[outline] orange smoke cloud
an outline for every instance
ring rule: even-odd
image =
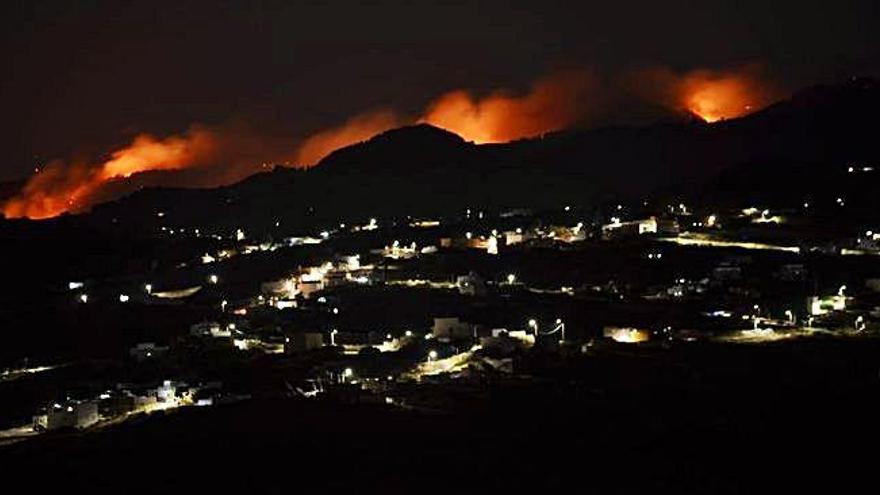
[[[93,197],[105,183],[118,179],[127,178],[134,174],[152,170],[174,170],[194,165],[214,158],[217,147],[215,136],[207,129],[195,127],[183,136],[174,136],[161,140],[147,134],[137,135],[130,145],[112,153],[110,159],[98,166],[79,163],[67,164],[57,160],[29,180],[19,195],[12,198],[3,205],[3,214],[8,218],[26,217],[36,219],[54,217],[68,211],[77,211],[91,205]]]
[[[366,140],[376,135],[401,125],[399,118],[390,110],[363,113],[348,120],[340,126],[324,130],[312,135],[301,144],[296,154],[295,162],[303,166],[312,166],[332,152],[343,147]]]
[[[451,91],[433,100],[418,119],[400,118],[390,109],[359,114],[338,126],[317,132],[304,140],[293,154],[287,137],[267,138],[244,128],[194,126],[181,135],[159,138],[145,133],[135,137],[129,145],[111,153],[108,159],[96,163],[55,161],[31,178],[19,194],[1,206],[5,218],[49,218],[68,212],[85,211],[94,204],[119,197],[144,185],[172,184],[193,187],[212,187],[234,183],[272,163],[284,162],[291,157],[298,166],[310,167],[338,148],[366,140],[377,134],[414,121],[428,123],[448,130],[476,143],[496,143],[531,137],[568,127],[580,121],[590,109],[592,119],[628,85],[634,96],[672,109],[690,112],[709,122],[738,117],[771,103],[775,94],[752,67],[737,71],[695,71],[682,75],[666,69],[642,71],[618,81],[613,90],[603,89],[593,74],[583,71],[561,72],[539,80],[523,95],[500,89],[480,98],[464,90]]]
[[[502,90],[476,100],[468,91],[459,90],[446,93],[431,103],[420,121],[446,129],[476,143],[495,143],[535,136],[571,125],[581,117],[584,107],[580,101],[595,82],[587,73],[578,71],[561,73],[539,80],[525,95],[516,96]]]
[[[202,128],[195,128],[184,136],[174,136],[161,140],[146,134],[138,135],[129,146],[112,154],[112,158],[103,164],[100,170],[100,178],[107,180],[123,177],[127,178],[133,174],[149,170],[171,170],[183,168],[214,158],[217,147],[216,137],[213,133]]]
[[[710,123],[722,120],[740,117],[765,107],[774,101],[777,95],[772,85],[761,77],[757,68],[752,66],[739,69],[723,71],[697,70],[681,75],[666,69],[657,69],[639,72],[634,76],[642,90],[642,95],[674,109],[687,111]]]
[[[280,157],[279,145],[241,128],[210,128],[202,126],[193,126],[185,133],[164,138],[141,134],[135,137],[130,144],[111,153],[106,161],[95,163],[54,161],[29,179],[19,194],[2,204],[2,213],[7,218],[45,219],[67,213],[85,211],[95,203],[114,199],[145,185],[153,185],[174,181],[175,185],[189,185],[199,187],[210,187],[232,183],[258,171],[268,156]],[[179,171],[178,175],[171,176],[151,174],[160,171]]]

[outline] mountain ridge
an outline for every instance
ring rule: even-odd
[[[662,122],[644,126],[611,126],[587,130],[565,130],[509,143],[474,144],[448,131],[424,123],[391,130],[335,151],[310,170],[295,170],[277,166],[273,172],[258,173],[234,185],[213,189],[185,189],[151,188],[94,208],[92,215],[98,218],[148,217],[151,212],[178,210],[174,218],[182,224],[230,226],[252,222],[260,228],[274,223],[276,218],[309,223],[361,216],[438,214],[470,206],[487,208],[530,207],[594,203],[614,198],[634,198],[670,190],[691,195],[708,183],[719,188],[718,177],[732,170],[759,170],[769,167],[795,171],[800,167],[831,167],[851,161],[872,162],[880,161],[871,133],[874,117],[880,110],[880,87],[875,80],[855,78],[836,85],[816,85],[799,91],[790,98],[743,117],[710,124],[701,122]],[[726,191],[730,197],[742,193],[744,201],[750,191]],[[750,182],[741,176],[737,188]],[[805,190],[822,184],[806,184]],[[535,194],[549,189],[553,194]]]

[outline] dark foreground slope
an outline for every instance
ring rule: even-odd
[[[664,493],[787,493],[800,488],[848,493],[873,477],[878,433],[878,349],[875,341],[816,340],[761,346],[724,346],[696,345],[664,350],[650,349],[609,351],[561,365],[557,357],[542,366],[537,355],[526,364],[537,379],[419,386],[446,412],[414,412],[382,406],[284,400],[260,400],[210,409],[188,410],[164,417],[153,417],[94,434],[41,439],[0,449],[0,464],[37,494],[51,490],[128,493],[195,490],[201,493],[272,493],[323,490],[369,493],[486,493],[546,489],[622,494],[651,489]]]

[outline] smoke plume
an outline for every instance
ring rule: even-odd
[[[450,131],[476,143],[495,143],[536,136],[571,125],[583,116],[585,109],[583,98],[598,85],[588,73],[581,71],[573,71],[556,74],[537,81],[526,94],[518,96],[504,90],[499,90],[479,99],[465,90],[456,90],[443,95],[432,102],[420,120]]]
[[[740,117],[765,107],[777,98],[778,94],[773,85],[761,77],[761,72],[758,66],[748,66],[742,68],[723,70],[700,69],[684,73],[678,73],[666,68],[657,68],[637,71],[629,76],[629,85],[635,88],[641,98],[659,103],[675,111],[686,111],[710,123],[722,120]]]
[[[605,85],[591,72],[579,71],[560,72],[538,80],[523,94],[500,89],[481,97],[462,89],[448,92],[430,101],[419,117],[401,117],[391,108],[359,114],[337,126],[318,131],[294,146],[295,140],[288,137],[270,137],[245,125],[205,126],[195,125],[182,134],[162,138],[147,134],[138,135],[128,145],[112,152],[102,160],[51,163],[29,179],[19,194],[2,204],[2,214],[8,218],[44,219],[68,212],[81,212],[100,202],[115,199],[147,185],[170,185],[190,187],[212,187],[234,183],[273,164],[294,162],[298,167],[310,167],[335,150],[361,141],[400,125],[422,122],[446,129],[476,143],[496,143],[537,136],[576,125],[588,118],[594,122],[609,110],[609,104],[638,100],[679,112],[688,112],[710,122],[737,117],[766,106],[777,94],[754,67],[722,71],[698,70],[682,74],[663,68],[634,71]]]
[[[332,152],[343,147],[366,140],[378,134],[399,126],[403,123],[392,110],[382,110],[358,115],[348,120],[341,125],[315,133],[305,140],[300,146],[296,154],[295,162],[303,166],[312,166]]]

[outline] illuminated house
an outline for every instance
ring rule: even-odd
[[[520,230],[519,232],[515,231],[506,231],[503,233],[504,237],[505,245],[509,246],[521,243],[525,240],[524,234]]]
[[[156,397],[159,402],[171,403],[176,401],[176,387],[174,383],[169,380],[165,380],[156,390]]]
[[[826,314],[833,311],[842,311],[846,309],[846,297],[839,294],[826,297],[821,297],[813,296],[808,299],[808,306],[809,314],[813,316],[818,316]]]
[[[658,223],[656,217],[651,217],[646,219],[622,222],[617,218],[613,218],[610,223],[603,225],[602,231],[605,238],[634,236],[648,234],[656,234],[658,231]]]
[[[292,298],[296,292],[295,280],[291,278],[284,278],[278,280],[265,282],[261,283],[260,289],[262,294],[272,296],[276,296]]]
[[[325,289],[323,280],[302,280],[296,284],[297,291],[302,297],[306,299],[310,299],[313,294]]]
[[[648,341],[650,339],[650,335],[648,331],[642,329],[618,327],[604,327],[603,332],[603,336],[620,343],[636,343]]]
[[[395,240],[390,246],[386,246],[381,252],[384,257],[392,259],[410,259],[418,255],[418,251],[416,243],[414,242],[409,245],[402,245],[399,241]]]
[[[301,333],[297,333],[285,339],[284,352],[288,354],[309,351],[309,350],[318,349],[324,346],[323,334],[316,332],[303,332]]]
[[[657,233],[664,235],[675,235],[680,233],[680,227],[679,223],[676,218],[672,217],[663,217],[657,220]]]
[[[33,417],[33,427],[35,431],[48,431],[66,428],[86,428],[98,422],[99,418],[98,411],[98,404],[94,401],[75,401],[65,405],[55,404],[47,409],[45,414],[39,414]]]
[[[880,250],[880,232],[867,231],[864,237],[859,237],[857,240],[857,247],[864,250],[875,251]]]
[[[195,336],[221,338],[227,338],[231,337],[231,330],[228,328],[222,328],[220,324],[216,322],[203,321],[195,324],[190,327],[190,335]]]

